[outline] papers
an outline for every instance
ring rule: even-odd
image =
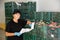
[[[35,22],[32,22],[31,30],[32,29],[34,29],[34,26]]]
[[[19,32],[22,34],[26,32],[29,32],[33,29],[25,28],[27,29],[21,28],[23,29]]]
[[[34,26],[35,22],[32,22],[31,28],[22,28],[20,32],[22,34],[28,32],[29,32],[34,29]]]
[[[51,36],[52,37],[54,38],[54,35],[52,33]]]

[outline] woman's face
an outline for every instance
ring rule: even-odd
[[[17,14],[13,14],[13,18],[18,19],[20,18],[20,13],[15,13]]]

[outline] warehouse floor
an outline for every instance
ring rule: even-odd
[[[0,29],[0,40],[5,40],[5,31],[2,29]]]

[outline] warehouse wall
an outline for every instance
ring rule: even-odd
[[[37,0],[37,11],[55,11],[56,13],[56,11],[60,12],[60,0]]]
[[[5,10],[4,3],[7,2],[11,1],[20,2],[26,2],[28,0],[0,0],[0,28],[6,29],[5,28]]]
[[[5,17],[4,6],[4,0],[0,0],[0,28],[4,28],[5,24]]]

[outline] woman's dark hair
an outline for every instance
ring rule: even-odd
[[[13,13],[13,14],[20,13],[21,14],[20,10],[16,9],[15,9]]]

